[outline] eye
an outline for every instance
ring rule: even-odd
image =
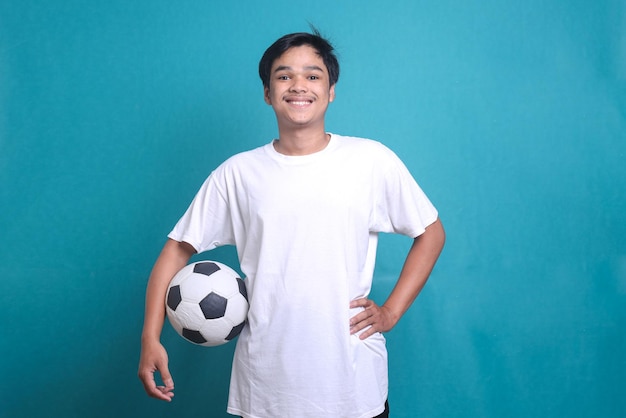
[[[309,78],[309,80],[319,80],[320,78],[319,76],[315,75],[310,75]]]
[[[276,77],[278,78],[276,79],[284,81],[286,80],[289,80],[290,77],[287,75],[280,75]]]

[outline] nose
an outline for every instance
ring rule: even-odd
[[[302,77],[296,77],[292,78],[293,81],[290,87],[290,92],[301,93],[307,91],[307,89],[305,81]]]

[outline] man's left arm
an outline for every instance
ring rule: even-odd
[[[368,328],[360,335],[360,339],[365,339],[378,332],[386,332],[392,329],[417,297],[424,286],[442,250],[445,240],[445,233],[441,222],[438,218],[434,223],[428,226],[423,234],[415,239],[409,251],[397,282],[389,297],[381,307],[369,299],[364,298],[351,301],[350,308],[363,307],[363,311],[351,318],[350,323],[350,330],[352,334]]]

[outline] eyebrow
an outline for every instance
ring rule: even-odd
[[[304,67],[304,70],[309,71],[313,70],[316,71],[324,72],[324,70],[320,67],[316,65],[310,65],[312,66],[308,66]],[[283,65],[277,67],[274,71],[274,73],[287,70],[292,70],[292,67]]]

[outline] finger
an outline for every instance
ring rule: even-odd
[[[152,371],[140,371],[139,376],[142,383],[147,394],[152,397],[159,397],[159,392],[157,388],[153,373]]]
[[[364,340],[369,337],[373,335],[379,331],[376,331],[373,326],[369,327],[369,328],[359,335],[359,339],[362,340]]]
[[[365,310],[350,318],[350,326],[353,327],[365,321],[368,321],[369,317],[370,319],[372,315],[372,313],[367,310]]]
[[[351,333],[354,334],[364,331],[359,335],[362,340],[378,332],[377,322],[376,316],[372,314],[351,326]]]
[[[159,367],[161,378],[164,386],[160,386],[157,388],[160,392],[160,399],[163,399],[169,401],[173,398],[174,394],[173,389],[174,391],[174,382],[167,366],[168,365],[163,365]]]
[[[371,315],[365,316],[358,315],[361,317],[355,317],[353,321],[351,322],[350,326],[350,330],[351,334],[354,334],[368,327],[373,326],[374,322]]]
[[[358,334],[362,339],[366,338],[375,333],[378,332],[376,326],[376,322],[369,319],[368,320],[362,321],[356,324],[350,328],[350,334]]]
[[[366,308],[370,306],[371,306],[372,301],[366,298],[360,298],[358,299],[352,300],[350,303],[350,308],[356,308],[361,307]]]
[[[164,382],[165,386],[157,386],[154,376],[154,372],[150,371],[145,371],[140,374],[140,378],[144,386],[146,393],[151,397],[167,401],[170,401],[173,396],[173,382],[171,376]]]
[[[174,396],[173,388],[169,388],[165,386],[157,386],[157,389],[160,391],[163,396],[160,396],[159,399],[161,399],[165,400],[169,402]]]
[[[156,399],[163,400],[168,402],[171,401],[174,396],[174,392],[171,389],[164,386],[157,386],[155,385],[154,389],[150,392],[148,392],[149,396],[150,396]]]
[[[174,389],[174,382],[167,366],[167,364],[159,368],[161,374],[161,378],[166,389],[171,390],[170,391]]]

